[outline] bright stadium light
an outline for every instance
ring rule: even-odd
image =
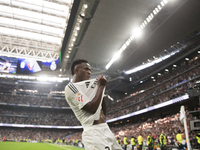
[[[113,57],[114,60],[116,60],[120,57],[120,53],[116,53]]]
[[[63,78],[52,77],[42,76],[38,77],[34,76],[17,75],[9,74],[0,74],[0,78],[8,78],[19,79],[23,79],[36,80],[44,82],[45,81],[56,82],[69,81],[69,77]]]
[[[42,22],[46,24],[51,24],[51,22],[55,25],[64,27],[66,23],[66,19],[61,17],[57,17],[52,15],[43,14],[38,12],[35,12],[28,10],[17,8],[12,8],[14,7],[0,5],[0,10],[1,10],[0,14],[2,15],[6,13],[7,13],[6,16],[8,16],[12,17],[13,13],[14,13],[16,18],[27,20],[28,20],[40,23]],[[5,12],[2,12],[3,11]]]
[[[140,37],[142,33],[141,29],[140,28],[136,28],[135,30],[134,28],[133,35],[135,37]]]
[[[145,64],[144,62],[142,65],[135,67],[132,69],[125,71],[125,74],[129,74],[134,73],[141,70],[145,69],[158,63],[172,56],[180,51],[181,50],[176,50],[172,52],[167,54],[167,55],[161,57],[153,60],[151,62],[149,59],[148,63]]]
[[[167,72],[170,70],[166,69],[164,70]]]
[[[168,0],[163,0],[163,1],[166,5],[168,2]]]
[[[52,27],[45,25],[34,23],[18,20],[13,20],[15,19],[11,18],[0,17],[0,24],[2,24],[6,26],[10,25],[8,26],[12,27],[11,26],[17,29],[17,28],[21,29],[22,28],[29,30],[31,30],[37,32],[44,33],[57,36],[63,37],[64,35],[63,30],[59,28]]]
[[[39,40],[40,41],[52,43],[57,44],[61,44],[61,38],[56,37],[42,34],[40,33],[35,33],[27,31],[20,30],[8,28],[2,27],[0,27],[0,33],[5,34],[11,36],[19,37],[24,38],[35,40]]]
[[[113,62],[119,58],[123,50],[123,48],[121,49],[115,54],[111,60],[106,66],[105,68],[108,69],[113,63]],[[126,45],[123,46],[126,47]]]
[[[133,37],[137,37],[141,36],[141,29],[143,29],[147,26],[149,22],[153,20],[154,16],[155,15],[159,13],[159,12],[162,8],[163,7],[167,4],[168,0],[164,0],[160,2],[155,9],[151,12],[150,13],[141,24],[137,29],[135,29],[133,34],[129,39],[133,40],[135,38]],[[105,68],[108,69],[109,69],[112,64],[113,64],[115,60],[112,58],[108,63]],[[120,51],[125,44],[123,44],[119,51]],[[126,46],[123,50],[123,51],[127,48],[127,44]]]

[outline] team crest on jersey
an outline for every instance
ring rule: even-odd
[[[83,102],[83,95],[81,95],[78,97],[78,101]]]

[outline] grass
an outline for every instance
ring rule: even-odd
[[[65,145],[61,145],[61,146],[57,144],[40,143],[35,143],[19,142],[0,142],[0,150],[85,150],[82,148],[78,148],[73,146]]]

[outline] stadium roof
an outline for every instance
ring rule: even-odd
[[[58,58],[65,32],[68,22],[71,10],[72,4],[71,0],[57,0],[53,1],[37,0],[32,1],[24,0],[0,0],[0,28],[1,38],[0,42],[1,50],[1,55],[8,56],[12,56],[26,58],[33,58],[39,60],[54,60]]]
[[[93,76],[100,74],[107,75],[110,80],[119,76],[125,71],[137,66],[150,59],[161,54],[167,49],[174,50],[172,46],[181,46],[186,44],[182,42],[185,37],[199,29],[200,25],[200,0],[121,0],[96,0],[92,1],[88,0],[36,0],[32,1],[24,0],[0,0],[0,31],[1,35],[0,44],[0,55],[33,58],[40,60],[54,60],[58,58],[60,53],[62,58],[61,71],[56,72],[65,76],[70,76],[70,65],[73,60],[81,58],[86,59],[91,63]],[[122,49],[120,57],[106,70],[106,66],[112,59],[114,55]],[[140,28],[142,33],[141,37],[134,36],[134,29]],[[125,43],[129,43],[124,47]]]
[[[182,44],[181,41],[183,38],[199,28],[200,24],[199,11],[200,2],[197,0],[192,1],[186,0],[169,0],[147,25],[142,31],[142,37],[133,39],[128,47],[122,53],[119,59],[117,59],[107,71],[105,67],[112,58],[130,37],[133,33],[134,28],[139,27],[154,10],[158,5],[162,6],[161,4],[162,0],[145,0],[141,1],[137,0],[102,0],[100,1],[96,1],[96,3],[92,3],[92,7],[89,2],[87,9],[93,9],[87,13],[83,21],[83,25],[77,39],[69,56],[66,56],[62,61],[62,66],[63,72],[66,67],[69,69],[71,63],[74,59],[83,58],[88,60],[92,64],[93,70],[93,74],[103,73],[107,72],[107,74],[111,73],[121,72],[129,69],[141,64],[154,56],[161,54],[165,50],[176,44]],[[66,70],[68,75],[70,73]]]

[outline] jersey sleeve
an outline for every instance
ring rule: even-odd
[[[65,88],[65,97],[67,101],[67,102],[72,104],[80,109],[81,109],[90,101],[88,97],[82,92],[77,89],[71,82],[70,84],[68,84]]]

